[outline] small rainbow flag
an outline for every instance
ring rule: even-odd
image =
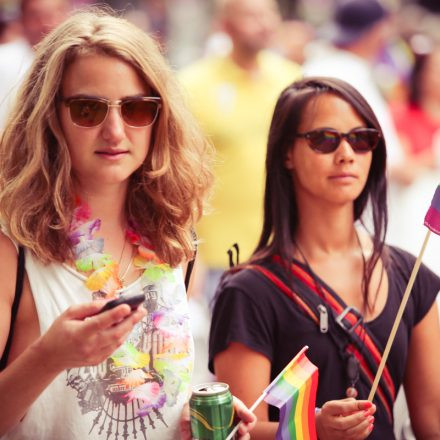
[[[318,368],[304,355],[309,346],[305,346],[292,360],[264,391],[264,400],[269,404],[280,408],[280,412],[279,427],[276,436],[276,440],[298,440],[305,439],[316,440],[315,415],[315,404],[318,381]]]
[[[440,235],[440,184],[436,190],[430,207],[425,217],[424,224],[426,226],[433,232]]]

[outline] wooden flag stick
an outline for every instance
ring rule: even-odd
[[[415,263],[407,286],[400,305],[388,340],[377,372],[368,397],[368,401],[372,402],[380,379],[385,365],[399,325],[416,277],[430,236],[430,230],[428,229],[427,233],[420,252]]]

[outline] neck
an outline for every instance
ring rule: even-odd
[[[352,250],[359,248],[354,224],[353,207],[352,203],[342,206],[334,207],[334,205],[330,206],[317,205],[313,203],[301,204],[298,228],[296,233],[295,240],[297,244],[308,259],[316,261],[327,258],[332,254],[342,254]]]
[[[77,184],[77,193],[81,200],[88,204],[91,210],[91,218],[99,218],[101,221],[101,230],[118,228],[125,230],[127,222],[125,210],[125,205],[127,190],[127,185],[121,185],[109,185],[91,189],[89,188],[86,189]]]
[[[253,73],[259,71],[258,60],[258,52],[246,50],[236,45],[234,45],[230,55],[231,58],[234,62],[236,64],[245,71]]]

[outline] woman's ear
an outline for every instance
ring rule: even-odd
[[[293,147],[290,147],[287,152],[286,155],[284,162],[284,164],[285,168],[291,171],[294,170],[295,166],[294,167],[293,151]]]

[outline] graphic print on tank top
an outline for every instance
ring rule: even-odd
[[[176,281],[178,271],[159,261],[152,250],[144,248],[139,250],[134,263],[144,270],[142,276],[134,283],[124,290],[124,294],[134,294],[142,291],[145,295],[144,305],[148,313],[134,328],[127,340],[104,362],[96,366],[76,368],[67,371],[67,385],[75,390],[79,405],[82,414],[95,413],[89,433],[101,435],[107,439],[148,438],[175,423],[179,417],[181,409],[177,402],[187,395],[193,366],[193,350],[185,291],[182,280]],[[87,230],[98,230],[90,227],[91,222],[80,222],[75,229],[75,249],[81,248],[81,254],[76,261],[77,269],[81,264],[80,259],[90,258],[91,254],[84,251],[86,241],[91,242],[90,248],[94,254],[91,259],[105,261],[105,265],[114,264],[107,255],[103,258],[96,258],[97,242],[90,235],[78,233],[78,229]],[[110,282],[103,281],[97,290],[93,291],[93,298],[113,297],[118,295],[113,278]],[[96,280],[96,272],[106,268],[94,263],[95,272],[86,279],[86,286],[91,279]],[[134,241],[138,242],[140,238],[131,231],[128,235]]]

